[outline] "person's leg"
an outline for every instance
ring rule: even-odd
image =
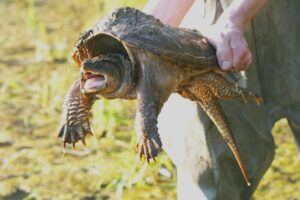
[[[252,183],[251,187],[247,187],[244,181],[235,159],[230,150],[225,144],[216,128],[201,109],[195,103],[175,95],[171,97],[163,109],[159,117],[159,130],[163,144],[163,147],[175,164],[177,168],[178,188],[178,199],[203,199],[242,200],[249,199],[262,176],[271,163],[274,155],[274,146],[273,139],[266,125],[266,118],[264,109],[253,104],[245,105],[237,101],[226,102],[222,104],[224,111],[227,116],[238,146]]]
[[[252,24],[252,34],[255,39],[254,41],[255,45],[254,47],[256,56],[255,60],[259,65],[257,75],[261,84],[261,88],[267,109],[270,116],[270,120],[275,121],[285,117],[289,120],[289,123],[294,135],[295,141],[299,150],[300,148],[300,81],[299,77],[300,71],[300,59],[299,55],[300,41],[300,27],[298,26],[300,23],[300,18],[296,17],[299,11],[300,1],[296,0],[283,1],[279,0],[272,0],[267,4],[265,8],[254,20]]]
[[[245,200],[249,199],[256,188],[263,175],[270,165],[274,156],[274,143],[273,138],[270,132],[271,124],[267,125],[267,115],[263,106],[256,106],[254,103],[245,105],[237,100],[222,103],[223,110],[228,119],[242,157],[247,169],[252,184],[251,187],[247,187],[244,181],[235,159],[214,125],[200,107],[195,103],[175,95],[176,97],[172,96],[163,108],[158,120],[159,124],[159,129],[164,149],[173,161],[177,167],[178,197],[179,200],[206,200],[213,200],[217,199],[224,200]],[[255,35],[250,28],[247,32],[249,46],[253,52],[253,64],[247,74],[248,81],[244,80],[242,86],[250,88],[256,92],[260,92],[260,82],[258,79],[258,63],[256,57]],[[186,19],[181,26],[188,28],[202,27],[200,21],[202,13],[199,9],[195,9]],[[200,1],[195,1],[195,8],[199,8],[202,6]],[[190,22],[199,22],[199,26]]]
[[[300,124],[298,124],[294,121],[292,120],[288,120],[289,125],[293,133],[294,138],[295,140],[298,151],[300,154]]]
[[[159,131],[163,144],[163,148],[170,157],[176,166],[177,172],[177,183],[178,199],[182,200],[187,199],[191,200],[198,199],[215,199],[214,178],[212,167],[212,161],[211,161],[205,134],[204,133],[204,127],[199,118],[198,107],[197,103],[185,99],[178,95],[172,95],[168,101],[164,106],[160,115],[159,114],[158,123]],[[211,198],[206,198],[208,196]]]
[[[287,110],[287,116],[288,122],[293,134],[296,146],[297,146],[298,151],[298,155],[300,158],[300,106],[296,101],[294,106],[290,106]]]

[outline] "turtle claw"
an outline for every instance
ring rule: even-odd
[[[64,135],[65,125],[63,125],[60,130],[58,135],[57,136],[58,140],[60,138]]]
[[[94,136],[94,134],[90,131],[91,132],[87,132],[86,135]],[[83,142],[84,144],[84,141]]]
[[[67,124],[67,123],[62,126],[59,132],[58,137],[59,138],[64,148],[66,147],[66,144],[71,144],[73,149],[77,148],[76,147],[76,143],[80,140],[85,147],[86,145],[85,139],[86,135],[93,135],[91,130],[90,129],[89,121],[87,120],[81,123],[71,123]]]
[[[262,97],[255,95],[254,100],[256,103],[258,105],[262,104],[264,102]]]
[[[83,145],[86,146],[86,143],[84,138],[81,139]]]
[[[151,159],[152,160],[156,163],[156,159],[155,159],[160,151],[162,144],[158,134],[153,137],[143,137],[139,143],[138,145],[138,149],[140,160],[144,155],[148,164],[150,164]]]

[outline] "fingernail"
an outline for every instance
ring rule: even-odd
[[[221,66],[222,69],[226,70],[230,69],[231,65],[229,61],[224,61]]]

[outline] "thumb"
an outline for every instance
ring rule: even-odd
[[[223,71],[227,71],[231,69],[232,67],[233,62],[232,59],[232,51],[230,47],[229,48],[229,44],[223,41],[216,44],[216,53],[218,61],[218,63],[220,67]]]

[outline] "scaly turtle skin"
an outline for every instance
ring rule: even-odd
[[[226,73],[220,71],[218,67],[214,48],[209,43],[200,33],[194,30],[169,27],[153,17],[133,8],[122,8],[115,11],[105,19],[99,22],[80,37],[72,53],[72,58],[81,69],[81,79],[73,84],[66,98],[62,120],[62,126],[59,136],[63,144],[70,143],[74,145],[79,140],[84,141],[85,135],[91,132],[89,127],[88,114],[93,102],[97,99],[105,98],[112,99],[118,98],[127,99],[137,99],[137,120],[139,124],[139,130],[140,140],[138,144],[139,157],[145,156],[147,161],[154,160],[162,146],[157,126],[157,119],[162,107],[172,93],[176,92],[188,99],[199,102],[202,107],[215,124],[234,155],[248,185],[250,184],[247,174],[231,131],[218,101],[220,99],[230,99],[241,98],[244,102],[248,99],[255,100],[257,104],[261,103],[262,99],[246,89],[239,87],[234,83],[228,81]]]

